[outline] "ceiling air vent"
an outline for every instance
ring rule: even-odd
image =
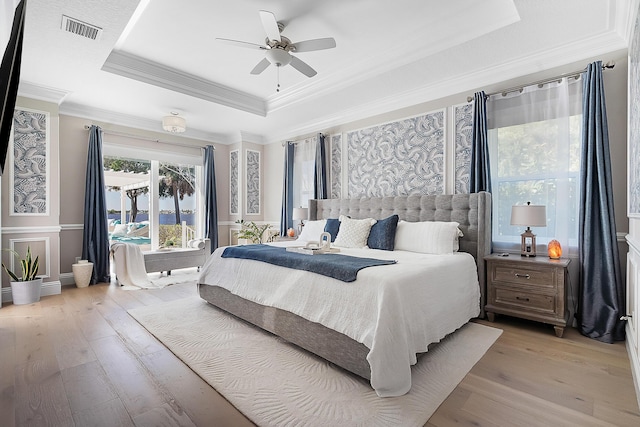
[[[84,37],[88,38],[92,40],[99,40],[103,30],[99,27],[83,22],[65,15],[62,16],[61,30],[68,32]]]

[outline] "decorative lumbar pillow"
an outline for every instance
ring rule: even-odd
[[[114,229],[111,234],[112,237],[122,237],[126,236],[128,229],[128,228],[127,224],[121,224],[119,223],[114,226]]]
[[[371,228],[377,221],[371,218],[363,219],[352,219],[346,216],[342,215],[339,217],[340,223],[340,227],[334,243],[337,246],[349,248],[362,248],[367,246],[367,241]]]
[[[329,233],[331,236],[331,242],[335,242],[335,240],[339,231],[340,225],[340,221],[339,219],[335,219],[331,218],[333,219],[327,219],[324,231]]]
[[[402,250],[430,254],[449,254],[457,251],[459,243],[458,238],[462,237],[462,233],[457,222],[439,222],[435,221],[413,222],[400,221],[397,226],[395,241],[395,250]]]
[[[320,236],[323,232],[326,224],[326,220],[316,220],[312,221],[305,221],[304,226],[297,240],[308,242],[319,242]]]
[[[372,249],[378,249],[390,251],[393,251],[395,242],[396,230],[399,218],[398,215],[393,215],[377,221],[371,228],[367,242],[367,246]]]

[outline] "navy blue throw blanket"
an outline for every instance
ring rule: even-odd
[[[397,262],[393,260],[382,260],[370,258],[363,258],[337,254],[331,254],[309,255],[286,251],[286,248],[259,244],[257,245],[246,245],[227,247],[222,254],[222,258],[235,258],[256,260],[284,267],[308,271],[334,278],[346,282],[356,281],[357,272],[363,268],[382,265],[389,265]]]

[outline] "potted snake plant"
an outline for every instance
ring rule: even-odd
[[[3,262],[2,266],[11,279],[12,300],[14,305],[31,304],[40,300],[43,277],[37,277],[39,265],[39,257],[32,258],[30,247],[27,247],[26,257],[22,258],[19,253],[13,250],[9,250],[19,261],[21,268],[21,274],[19,275],[9,269]]]

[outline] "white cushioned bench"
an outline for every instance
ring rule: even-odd
[[[195,267],[200,267],[204,264],[211,252],[210,247],[210,239],[203,239],[204,245],[203,249],[195,248],[178,248],[167,250],[148,251],[143,253],[145,264],[146,273],[155,272],[166,272],[170,273],[171,270]]]

